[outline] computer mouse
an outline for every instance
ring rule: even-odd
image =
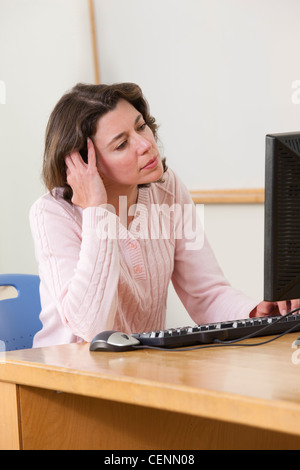
[[[136,346],[141,345],[140,341],[133,337],[124,333],[118,331],[108,330],[101,332],[94,337],[90,344],[90,351],[111,351],[116,352],[134,350]]]

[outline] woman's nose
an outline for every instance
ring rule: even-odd
[[[137,150],[139,155],[143,155],[144,154],[150,150],[152,145],[150,141],[140,136],[139,136],[137,140]]]

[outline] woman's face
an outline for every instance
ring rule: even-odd
[[[130,103],[125,100],[121,99],[114,110],[110,111],[98,120],[96,132],[92,139],[94,143],[97,156],[97,164],[98,170],[103,179],[104,183],[117,183],[123,185],[135,185],[153,182],[161,178],[163,171],[161,159],[152,130],[145,123],[143,116]]]

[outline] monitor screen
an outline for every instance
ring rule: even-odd
[[[266,136],[265,187],[265,236],[264,259],[264,300],[269,301],[291,300],[300,297],[300,133],[294,133],[274,134]]]

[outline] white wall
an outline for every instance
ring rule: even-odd
[[[265,134],[273,132],[300,131],[300,105],[293,102],[292,97],[296,90],[291,87],[300,77],[300,63],[298,59],[300,43],[300,0],[95,0],[97,19],[102,82],[133,80],[141,85],[161,126],[160,133],[169,163],[182,177],[190,189],[209,188],[262,187],[264,183],[264,158]]]

